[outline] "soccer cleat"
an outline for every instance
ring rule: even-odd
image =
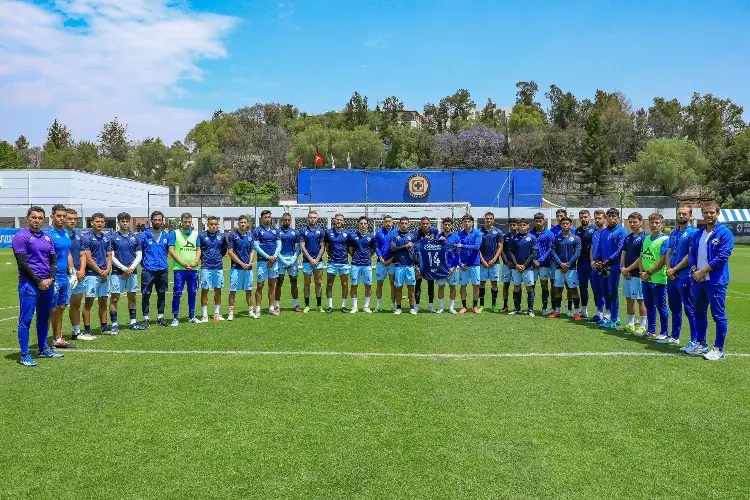
[[[157,326],[164,327],[170,326],[169,325],[166,320],[162,317],[162,318],[157,319]]]
[[[61,337],[60,339],[56,339],[53,344],[53,347],[56,348],[66,349],[75,348],[75,344],[70,343],[65,340],[65,339]]]
[[[356,314],[358,312],[358,308],[354,307],[356,308],[352,308],[349,312],[351,314]]]
[[[472,312],[474,314],[480,314],[482,310],[482,308],[473,307]]]
[[[462,307],[458,312],[458,314],[465,314],[467,311],[468,310],[464,307]]]
[[[580,313],[576,313],[573,318],[575,322],[576,321],[581,321],[582,319],[582,317]]]
[[[201,319],[201,323],[208,323],[209,319],[208,321],[208,316],[203,316]]]
[[[399,315],[402,313],[401,309],[396,309],[392,312],[394,313],[392,314]]]
[[[710,361],[717,361],[725,358],[723,351],[715,347],[703,355],[703,358]]]
[[[107,325],[103,325],[105,326],[101,326],[100,331],[101,334],[111,334],[111,330],[110,329]]]
[[[31,358],[30,354],[26,354],[21,357],[20,361],[19,361],[21,365],[29,367],[36,367],[37,363]]]
[[[178,318],[173,318],[173,319],[170,324],[171,327],[175,327],[179,326],[179,322]]]
[[[679,339],[672,337],[668,337],[667,341],[665,342],[666,344],[675,345],[679,345],[680,342]]]
[[[81,334],[79,333],[80,334],[72,333],[71,336],[71,340],[77,340],[79,335]]]
[[[119,325],[117,324],[113,324],[111,328],[110,333],[113,335],[118,335],[120,331],[119,329]]]
[[[141,331],[146,329],[141,325],[142,324],[137,323],[133,323],[128,327],[132,330],[137,331]]]
[[[350,311],[347,307],[343,306],[341,308],[341,312],[344,313],[349,313]]]
[[[611,321],[607,321],[605,322],[601,322],[600,321],[599,326],[605,329],[612,329],[616,328],[617,324]]]
[[[299,313],[303,312],[303,310],[299,305],[295,305],[293,311]]]
[[[418,313],[418,312],[416,308],[410,308],[409,313],[413,315],[419,314]]]
[[[570,317],[574,317],[574,314],[572,310],[568,309],[567,312],[567,316]]]
[[[330,312],[328,311],[321,306],[319,309],[319,312],[324,313]],[[332,308],[330,308],[331,310],[332,313]]]
[[[556,319],[560,318],[560,313],[555,311],[556,312],[553,312],[547,316],[550,319]]]
[[[269,308],[268,314],[275,316],[279,316],[280,314],[279,310],[276,308]]]
[[[686,352],[691,355],[699,356],[703,356],[709,352],[709,347],[706,345],[698,344],[691,350]]]
[[[328,307],[325,311],[325,312],[331,314],[329,313],[333,313],[334,310],[333,307]]]
[[[553,312],[552,310],[548,311],[546,309],[542,309],[541,312],[541,316],[547,316]]]
[[[661,343],[667,343],[667,341],[670,337],[666,335],[662,334],[659,335],[655,337],[656,342]]]
[[[605,318],[600,321],[599,320],[598,326],[602,327],[606,324],[611,323],[611,321]]]
[[[428,307],[428,312],[432,313],[436,313],[434,312],[436,311],[433,305],[431,303]]]
[[[233,311],[228,313],[227,321],[233,321],[234,319],[234,315]]]
[[[494,313],[498,313],[500,312],[500,308],[496,306],[493,306],[492,308],[492,312]]]
[[[655,340],[660,336],[654,332],[647,332],[645,336],[647,338],[651,340]]]
[[[528,310],[527,313],[528,316],[532,318],[535,317],[535,313],[531,310]]]
[[[40,351],[39,349],[37,352],[37,357],[40,358],[61,358],[65,356],[63,354],[57,353],[52,349],[48,347]]]
[[[455,315],[459,313],[454,309],[456,308],[449,308],[449,313]]]
[[[442,308],[440,308],[435,311],[436,314],[442,314],[444,311],[444,309]]]
[[[480,306],[477,308],[472,308],[477,310],[477,313],[479,313],[483,312],[484,308],[484,306]]]
[[[374,310],[375,313],[379,313],[384,311],[383,310],[382,307],[376,307]]]
[[[363,313],[364,312],[368,314],[371,314],[372,312],[372,311],[369,307],[365,306],[363,309]]]
[[[521,313],[522,312],[517,310],[513,310],[509,312],[508,315],[520,315]]]
[[[698,345],[697,343],[693,341],[689,341],[686,345],[680,348],[680,351],[685,352],[686,352],[695,348],[696,345]]]
[[[85,333],[80,333],[77,338],[80,340],[87,341],[91,341],[96,339],[96,336],[92,334],[87,333],[83,332]]]
[[[643,337],[646,333],[646,329],[643,327],[639,326],[633,331],[634,335]]]
[[[261,315],[258,311],[257,313],[249,312],[249,317],[255,319],[261,319]]]
[[[589,323],[598,323],[602,321],[602,318],[598,313],[588,320]]]
[[[303,310],[302,312],[305,313],[309,313],[310,311],[310,307],[308,306],[306,306]]]

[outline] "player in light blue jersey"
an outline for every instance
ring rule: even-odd
[[[64,227],[67,216],[67,210],[61,203],[51,207],[52,225],[45,233],[50,236],[55,248],[57,263],[52,306],[52,313],[49,320],[53,331],[53,348],[71,348],[75,346],[67,341],[62,337],[62,318],[70,298],[70,291],[69,270],[73,268],[73,260],[70,252],[72,244],[69,231]]]
[[[310,310],[310,295],[311,279],[314,278],[317,307],[323,313],[322,302],[322,280],[323,264],[322,259],[325,249],[324,239],[326,231],[317,224],[318,215],[316,211],[312,210],[308,213],[306,226],[299,231],[299,241],[303,264],[302,267],[304,278],[304,293],[305,307],[302,312],[307,314]]]
[[[272,226],[272,215],[270,210],[262,210],[260,218],[262,223],[254,229],[252,234],[254,248],[256,252],[258,261],[256,271],[256,315],[260,315],[262,304],[264,283],[268,280],[268,297],[269,305],[268,314],[273,315],[280,315],[280,310],[275,307],[275,291],[279,265],[278,259],[281,249],[281,242],[278,229]]]
[[[229,310],[228,320],[233,320],[237,290],[244,290],[250,318],[259,319],[260,315],[255,315],[253,287],[253,274],[252,267],[255,255],[252,235],[249,231],[249,218],[245,215],[241,215],[238,220],[238,229],[231,233],[227,239],[227,253],[231,260],[230,277]]]
[[[112,324],[112,334],[119,334],[118,315],[118,305],[121,292],[127,294],[129,317],[131,330],[137,326],[136,315],[136,296],[138,288],[137,268],[142,259],[142,252],[137,235],[130,231],[131,218],[130,214],[124,212],[117,215],[119,231],[111,235],[112,253],[112,273],[109,279],[110,301],[110,317]]]
[[[219,229],[219,217],[212,216],[207,218],[207,229],[199,237],[199,246],[201,250],[201,261],[200,280],[202,315],[202,322],[208,322],[208,294],[210,289],[214,289],[214,307],[213,319],[215,323],[225,320],[220,312],[222,291],[224,285],[223,258],[227,252],[227,244],[225,235]]]
[[[364,313],[372,313],[369,307],[371,296],[372,286],[372,275],[371,262],[375,247],[375,239],[373,234],[368,232],[368,221],[366,216],[361,216],[358,221],[358,230],[350,234],[349,239],[349,252],[352,257],[352,261],[350,273],[352,306],[351,313],[353,314],[358,312],[358,301],[357,292],[359,283],[365,285]]]
[[[299,304],[297,279],[299,266],[298,261],[300,253],[299,235],[299,231],[291,227],[291,213],[283,213],[279,233],[282,246],[279,256],[279,274],[277,279],[275,295],[275,306],[279,310],[284,276],[288,274],[290,283],[294,310],[296,312],[304,312]]]
[[[84,296],[85,288],[85,281],[86,261],[85,254],[82,247],[82,240],[83,236],[81,232],[77,227],[78,221],[78,215],[76,210],[72,208],[67,208],[66,227],[69,233],[71,241],[71,246],[70,253],[72,260],[70,299],[69,319],[71,324],[72,329],[71,340],[92,340],[96,338],[93,335],[89,336],[80,332],[81,311],[82,300]]]
[[[395,265],[392,258],[390,248],[390,239],[397,231],[394,227],[393,218],[389,215],[383,216],[383,225],[375,234],[376,274],[376,307],[375,312],[382,312],[382,290],[384,281],[388,278],[390,285],[391,309],[393,312],[396,306],[395,299],[395,288],[394,284],[395,272]]]
[[[347,307],[348,291],[348,280],[350,267],[348,256],[348,243],[351,232],[343,228],[344,220],[344,215],[339,213],[334,216],[334,228],[326,230],[325,240],[328,256],[327,271],[326,294],[328,305],[326,312],[330,313],[333,312],[333,300],[332,295],[335,278],[338,274],[341,285],[342,304],[341,311],[345,313],[349,311]]]
[[[445,285],[448,284],[449,288],[449,310],[450,314],[458,314],[455,309],[456,289],[460,281],[460,251],[458,247],[460,243],[460,239],[457,234],[452,231],[453,221],[451,217],[445,217],[442,221],[442,231],[437,235],[436,239],[451,247],[451,249],[448,253],[446,266],[447,264],[449,271],[448,277],[444,279],[437,279],[439,308],[434,312],[440,314],[444,312],[445,302]]]

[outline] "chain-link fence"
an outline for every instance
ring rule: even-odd
[[[643,195],[631,192],[614,192],[596,195],[590,195],[585,193],[565,191],[559,192],[544,192],[543,197],[545,207],[575,207],[590,208],[613,207],[621,210],[642,207],[661,209],[674,208],[678,206],[679,200],[674,197],[644,194]]]

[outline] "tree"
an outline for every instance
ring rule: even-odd
[[[498,109],[496,104],[489,98],[487,103],[479,114],[478,119],[479,124],[492,128],[499,131],[504,131],[506,126],[505,119],[505,112]]]
[[[476,108],[476,104],[471,98],[469,91],[465,89],[458,89],[453,95],[445,97],[441,102],[447,107],[451,130],[455,132],[467,127],[469,118]]]
[[[654,97],[652,106],[648,108],[648,118],[647,122],[650,133],[654,138],[679,138],[683,136],[683,129],[685,124],[682,112],[683,110],[682,106],[677,99],[666,100],[662,97]]]
[[[546,123],[546,118],[544,113],[538,106],[523,104],[515,104],[509,118],[509,130],[512,137],[520,131],[544,126]]]
[[[488,169],[497,168],[500,164],[503,154],[505,139],[503,135],[488,127],[482,126],[477,126],[466,130],[462,130],[458,135],[458,147],[457,152],[459,156],[458,161],[465,168]]]
[[[687,138],[694,141],[708,156],[712,163],[718,164],[724,148],[735,134],[746,126],[742,118],[743,108],[735,104],[729,99],[719,99],[710,94],[701,95],[694,93],[689,104],[684,109],[685,122],[684,129]]]
[[[611,162],[617,165],[625,164],[635,159],[636,152],[634,134],[634,115],[631,104],[625,95],[620,92],[609,93],[597,89],[593,106],[599,113],[604,133],[607,138],[612,155]]]
[[[588,194],[592,196],[607,193],[610,189],[610,151],[608,141],[604,133],[601,118],[598,110],[592,110],[586,126],[586,133],[580,157],[581,172],[578,179],[579,183]]]
[[[516,83],[517,90],[516,97],[516,104],[518,104],[540,108],[540,104],[534,101],[535,96],[538,91],[538,85],[533,81],[527,82],[521,81]]]
[[[365,126],[369,124],[369,110],[368,99],[366,96],[362,97],[356,90],[345,106],[343,114],[344,122],[345,127],[351,130],[358,126]]]
[[[380,123],[381,135],[386,134],[388,129],[393,126],[398,125],[401,112],[404,110],[404,105],[401,100],[394,96],[389,96],[383,101],[380,114]]]
[[[424,118],[423,129],[429,133],[434,135],[434,134],[438,133],[438,107],[431,103],[426,103],[423,108],[423,116]]]
[[[747,197],[739,197],[750,189],[750,128],[745,128],[733,137],[724,154],[719,168],[715,169],[711,168],[707,172],[707,182],[713,189],[720,201],[731,198],[736,202]]]
[[[71,133],[65,125],[59,123],[57,119],[55,119],[52,125],[48,130],[48,137],[47,141],[52,143],[56,149],[61,150],[71,147],[73,143]]]
[[[15,147],[16,151],[20,152],[29,148],[29,142],[27,138],[21,134],[15,142]]]
[[[127,126],[120,124],[116,116],[112,121],[104,125],[103,129],[98,136],[98,143],[100,152],[102,156],[110,158],[123,163],[126,160],[130,145],[127,138]]]
[[[565,129],[572,125],[580,123],[581,119],[580,112],[580,106],[576,98],[571,92],[563,93],[561,89],[555,85],[551,85],[549,91],[544,95],[550,102],[549,116],[550,122],[562,129]]]
[[[625,176],[634,184],[651,189],[655,188],[662,194],[669,196],[674,196],[688,188],[694,186],[704,173],[708,166],[708,161],[702,151],[691,141],[679,139],[654,139],[647,142],[644,150],[638,153],[636,161],[625,167]]]
[[[16,151],[7,141],[0,141],[0,169],[22,169],[26,167],[26,162],[23,156]]]
[[[272,182],[267,182],[258,189],[252,182],[244,181],[237,181],[232,186],[229,192],[230,199],[233,204],[243,206],[278,206],[282,189],[276,184]]]

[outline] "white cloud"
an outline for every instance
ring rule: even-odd
[[[170,103],[185,95],[184,80],[201,80],[200,60],[228,57],[222,38],[236,25],[236,18],[205,13],[190,12],[166,0],[58,0],[48,9],[29,3],[13,0],[0,0],[0,116],[12,118],[0,120],[0,137],[11,140],[22,133],[39,143],[45,138],[47,126],[56,118],[70,127],[77,139],[94,139],[104,123],[116,116],[129,127],[129,135],[135,139],[157,134],[167,140],[182,139],[187,131],[203,116],[203,111],[177,107]]]

